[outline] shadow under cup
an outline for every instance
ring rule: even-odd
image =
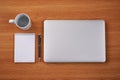
[[[29,19],[26,15],[22,14],[24,15],[20,15],[17,20],[17,22],[16,22],[19,27],[23,27],[27,26],[29,22]]]

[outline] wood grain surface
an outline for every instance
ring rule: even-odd
[[[0,80],[120,80],[120,0],[0,0]],[[36,33],[36,35],[40,33],[43,34],[43,21],[47,19],[68,19],[77,20],[81,19],[84,20],[88,19],[89,20],[98,19],[102,19],[106,21],[106,53],[107,61],[104,63],[56,63],[48,64],[43,62],[43,48],[42,51],[42,58],[41,62],[38,61],[37,54],[37,35],[36,38],[36,63],[34,64],[14,64],[13,57],[14,59],[14,33]],[[8,20],[14,18],[19,13],[24,13],[28,14],[31,18],[32,22],[32,27],[30,30],[26,31],[21,30],[17,28],[14,24],[10,24],[9,25]]]

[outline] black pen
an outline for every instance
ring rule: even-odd
[[[38,58],[40,61],[41,53],[41,35],[39,33],[38,38]]]

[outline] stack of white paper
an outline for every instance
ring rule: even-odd
[[[35,62],[35,34],[33,33],[15,33],[14,38],[15,43],[14,46],[14,62],[16,63],[20,62],[18,63],[27,62],[31,62],[29,63],[33,62],[31,63]]]

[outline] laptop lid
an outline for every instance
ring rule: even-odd
[[[106,59],[105,54],[105,22],[102,20],[45,20],[44,23],[44,61],[47,62],[105,62]]]

